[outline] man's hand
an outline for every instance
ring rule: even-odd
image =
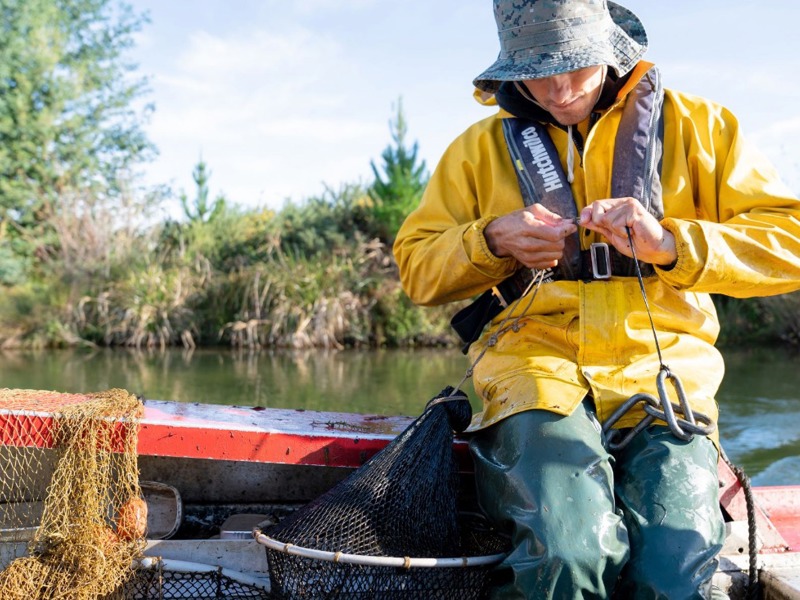
[[[598,200],[583,209],[580,214],[579,225],[587,229],[600,233],[618,250],[627,257],[632,257],[626,226],[630,229],[637,259],[650,264],[665,265],[673,263],[677,258],[676,242],[672,233],[662,227],[656,218],[649,213],[640,202],[632,197]]]
[[[492,253],[499,257],[512,257],[526,267],[542,269],[555,267],[564,254],[565,238],[577,230],[573,220],[565,219],[538,204],[530,206],[499,217],[487,225],[484,231],[484,236]]]

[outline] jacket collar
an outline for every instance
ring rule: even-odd
[[[510,116],[531,120],[552,125],[564,129],[564,127],[556,122],[552,115],[536,103],[525,97],[516,87],[513,82],[503,82],[495,95],[496,103]],[[599,113],[608,109],[620,98],[625,96],[652,65],[642,60],[633,70],[622,77],[617,77],[613,70],[609,69],[599,97],[593,111]]]

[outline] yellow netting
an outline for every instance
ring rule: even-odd
[[[136,447],[139,422],[143,409],[141,401],[127,391],[116,389],[94,394],[60,394],[51,392],[0,389],[0,544],[6,555],[0,557],[0,598],[7,600],[59,599],[82,600],[111,597],[132,574],[132,560],[142,554],[146,525],[146,508],[139,485]]]

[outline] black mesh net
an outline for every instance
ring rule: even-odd
[[[453,448],[453,432],[465,431],[472,416],[469,401],[462,392],[447,388],[428,403],[423,414],[379,453],[335,487],[282,521],[261,532],[277,543],[319,551],[373,557],[447,558],[492,555],[502,551],[504,544],[491,530],[469,525],[459,514],[459,474]],[[348,563],[297,555],[286,547],[275,549],[267,546],[267,555],[274,598],[481,598],[491,565],[432,567],[402,567]]]
[[[160,561],[154,568],[136,569],[134,576],[119,590],[103,600],[221,600],[225,599],[244,600],[269,600],[273,597],[265,586],[240,581],[226,574],[222,568],[200,571],[178,571],[165,568]]]
[[[436,568],[410,568],[347,564],[338,564],[285,554],[278,557],[276,569],[279,585],[273,580],[272,597],[276,600],[300,599],[427,600],[480,600],[486,597],[489,566]],[[269,554],[271,560],[278,553]]]

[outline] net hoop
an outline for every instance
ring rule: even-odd
[[[300,557],[331,562],[369,566],[397,567],[406,568],[448,568],[486,566],[497,564],[506,557],[505,553],[480,556],[444,558],[423,558],[374,556],[351,554],[318,550],[294,545],[276,540],[262,533],[255,533],[254,537],[258,543],[272,550]]]

